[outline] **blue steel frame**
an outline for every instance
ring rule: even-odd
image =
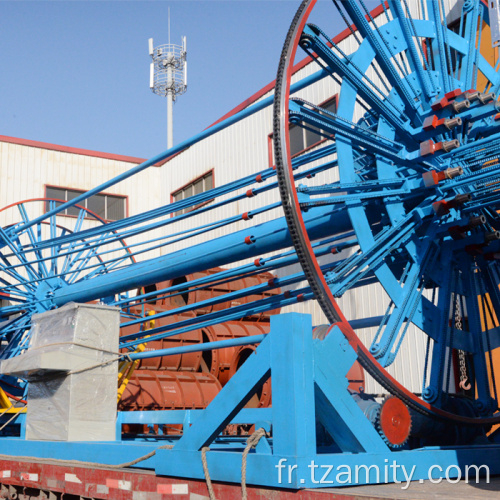
[[[487,354],[500,345],[500,325],[481,331],[481,311],[475,297],[490,294],[493,310],[500,311],[499,273],[500,235],[494,232],[500,202],[496,189],[500,167],[496,162],[500,145],[500,127],[495,99],[475,99],[472,105],[455,116],[470,126],[467,130],[429,132],[421,122],[430,112],[431,101],[454,89],[470,90],[478,78],[468,70],[475,65],[482,71],[495,93],[500,87],[500,77],[466,38],[475,39],[474,23],[486,17],[477,1],[463,7],[467,15],[462,37],[441,26],[435,2],[427,2],[429,19],[409,22],[398,1],[390,1],[394,18],[386,25],[387,39],[373,29],[355,1],[344,4],[365,40],[350,58],[332,52],[321,29],[307,25],[302,32],[303,47],[323,59],[323,69],[290,87],[293,93],[329,75],[343,78],[338,114],[329,114],[300,99],[291,99],[287,111],[289,118],[313,129],[318,124],[338,140],[293,160],[294,182],[337,167],[341,182],[297,188],[304,224],[315,258],[353,248],[358,251],[320,267],[332,295],[338,296],[355,287],[379,281],[393,300],[385,315],[350,322],[352,327],[380,326],[369,351],[384,368],[393,362],[411,321],[435,339],[428,386],[424,382],[423,399],[440,407],[447,348],[464,349],[474,355],[479,380],[477,406],[485,417],[495,414],[499,403],[489,389]],[[500,472],[499,446],[491,443],[488,447],[422,448],[392,452],[348,392],[346,374],[358,355],[337,325],[324,340],[313,340],[310,317],[291,313],[272,318],[271,334],[161,351],[129,354],[130,360],[248,344],[261,344],[205,411],[142,412],[120,413],[117,423],[117,441],[112,443],[83,443],[29,442],[24,440],[24,414],[13,421],[21,427],[21,438],[3,437],[4,450],[15,450],[15,455],[46,457],[115,463],[133,459],[166,443],[174,444],[173,450],[162,449],[140,466],[153,468],[159,474],[202,478],[200,450],[209,445],[208,466],[213,480],[240,482],[240,456],[245,444],[243,438],[220,435],[229,423],[247,423],[272,431],[272,438],[263,438],[247,461],[249,483],[294,488],[340,485],[341,481],[322,483],[311,475],[311,460],[318,466],[378,466],[382,472],[391,460],[416,470],[413,479],[426,479],[430,465],[488,465],[491,473]],[[29,217],[22,203],[19,207],[21,222],[0,230],[2,279],[0,293],[10,292],[13,305],[0,309],[3,318],[22,313],[0,325],[2,338],[10,342],[1,357],[14,356],[28,346],[29,315],[74,301],[106,300],[123,308],[127,326],[143,324],[147,319],[132,312],[134,301],[121,292],[209,268],[257,257],[255,262],[222,272],[217,279],[224,282],[297,263],[297,256],[286,249],[293,243],[284,219],[275,219],[159,258],[128,265],[132,255],[141,253],[121,241],[227,204],[225,199],[178,217],[160,219],[175,212],[228,194],[233,203],[277,187],[271,168],[174,204],[97,228],[82,230],[83,212],[77,217],[75,233],[57,228],[56,214],[168,157],[271,104],[269,98],[140,165],[41,216]],[[314,298],[311,287],[307,287],[218,312],[124,336],[120,347],[132,350],[148,336],[149,341]],[[121,439],[122,424],[184,424],[183,437]],[[252,392],[272,375],[273,405],[271,409],[243,410]],[[448,325],[451,310],[450,297],[464,296],[472,331],[461,332]],[[375,60],[394,90],[383,99],[374,94],[363,77]],[[304,280],[303,272],[225,296],[227,301]],[[428,39],[437,63],[433,70],[422,70],[412,37]],[[418,146],[431,139],[451,141],[459,136],[464,140],[452,153],[441,150],[430,156]],[[152,249],[207,231],[207,225],[148,240]],[[480,280],[467,257],[457,257],[452,271],[447,264],[468,247],[486,247],[492,257],[491,262],[480,252],[471,259],[483,273]],[[277,208],[278,202],[244,214],[230,216],[212,225],[219,228]],[[321,422],[335,442],[335,449],[322,448],[316,437],[316,421]],[[350,123],[359,94],[372,110],[358,123]],[[159,313],[157,319],[223,301],[219,298]],[[405,53],[411,70],[401,79],[390,59]],[[450,49],[463,61],[464,76],[445,68]],[[458,163],[466,174],[437,183],[432,175],[442,174]],[[434,289],[440,288],[437,302],[423,297],[428,275],[433,275]],[[112,250],[100,248],[117,242],[122,251],[118,258],[106,257]],[[182,284],[162,289],[170,297],[184,292]],[[485,215],[480,229],[468,226],[471,216]],[[476,196],[457,207],[452,201],[470,191]],[[144,307],[157,291],[134,297]],[[50,239],[41,238],[41,226],[50,224]],[[287,482],[280,473],[283,464],[292,474]],[[200,288],[208,283],[200,278],[191,285]],[[454,237],[457,228],[467,234],[467,238]],[[449,110],[439,110],[439,117],[449,118]],[[401,469],[393,479],[404,480]],[[371,475],[358,483],[376,480]],[[271,180],[265,187],[255,183]],[[256,186],[242,195],[241,189]],[[20,384],[18,397],[26,387]],[[13,255],[20,261],[11,265]]]
[[[161,424],[184,424],[184,432],[181,438],[166,437],[155,441],[150,439],[102,443],[46,442],[27,441],[22,438],[3,438],[2,454],[14,457],[36,457],[95,462],[97,456],[102,464],[116,464],[133,460],[156,449],[156,455],[136,466],[150,468],[160,475],[204,479],[200,449],[209,445],[210,449],[206,456],[210,475],[213,480],[239,483],[241,479],[241,456],[246,443],[244,437],[222,436],[221,432],[231,423],[254,424],[256,428],[272,429],[272,438],[264,437],[247,457],[246,476],[248,484],[295,489],[343,486],[350,484],[372,484],[392,482],[406,482],[411,472],[411,480],[446,477],[454,478],[477,466],[487,466],[490,474],[500,473],[500,445],[481,446],[431,447],[409,450],[391,451],[348,391],[347,373],[357,357],[338,327],[334,327],[324,340],[313,339],[310,315],[290,313],[273,317],[271,331],[252,355],[205,410],[191,411],[120,412],[117,422],[117,436],[125,423]],[[243,409],[257,387],[271,376],[273,399],[272,408]],[[337,445],[322,450],[316,436],[316,421],[322,423]],[[164,444],[174,445],[172,449],[157,449]],[[18,423],[23,426],[24,416],[20,414]]]

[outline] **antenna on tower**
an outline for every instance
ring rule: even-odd
[[[182,45],[170,44],[170,7],[168,10],[168,44],[154,47],[152,38],[148,39],[149,47],[149,55],[153,58],[150,67],[150,87],[153,92],[158,95],[167,97],[167,113],[168,125],[167,145],[169,150],[173,145],[173,104],[178,96],[186,92],[187,88],[187,44],[185,35],[182,38]]]

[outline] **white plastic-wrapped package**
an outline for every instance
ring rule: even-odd
[[[29,380],[26,438],[32,440],[100,441],[115,440],[117,384],[117,358],[119,331],[119,309],[102,305],[69,303],[62,308],[33,316],[33,328],[30,346],[26,353],[1,363],[0,372],[15,375]]]

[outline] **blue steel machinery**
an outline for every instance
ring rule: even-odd
[[[255,424],[260,440],[244,457],[247,483],[294,488],[329,486],[310,473],[311,459],[318,467],[397,464],[416,468],[413,479],[427,478],[429,466],[438,464],[433,473],[437,478],[447,466],[489,465],[491,473],[500,471],[500,450],[496,433],[485,436],[500,421],[493,352],[500,344],[498,313],[500,309],[500,226],[497,187],[500,176],[500,125],[497,100],[500,82],[497,62],[492,66],[483,52],[491,43],[483,28],[489,21],[488,6],[479,1],[465,1],[458,24],[451,30],[443,20],[443,1],[421,0],[421,19],[411,18],[408,0],[383,2],[375,19],[363,2],[333,2],[351,31],[356,50],[347,55],[322,27],[307,22],[316,2],[304,0],[292,22],[280,60],[274,95],[117,177],[65,203],[48,202],[46,213],[31,218],[27,203],[17,203],[18,219],[1,229],[1,292],[8,301],[1,310],[2,359],[13,357],[29,348],[31,315],[75,302],[99,301],[122,308],[123,327],[142,324],[151,319],[131,311],[161,295],[172,297],[185,293],[188,285],[174,280],[190,273],[230,264],[226,271],[189,282],[190,291],[266,271],[295,270],[263,284],[155,314],[156,319],[290,285],[289,291],[170,324],[159,324],[121,337],[120,348],[128,350],[128,360],[251,344],[258,347],[205,411],[119,412],[118,423],[184,424],[180,436],[139,437],[108,443],[27,442],[23,437],[24,414],[3,413],[2,454],[118,464],[156,450],[156,454],[137,464],[168,476],[203,478],[202,454],[213,480],[240,482],[245,436],[225,436],[222,431],[231,423]],[[274,168],[256,168],[251,175],[148,212],[83,230],[86,199],[272,104],[274,98]],[[273,316],[270,334],[139,353],[142,343],[309,300],[317,300],[331,325],[313,339],[311,317],[294,313]],[[403,354],[401,347],[412,323],[427,339],[421,393],[412,393],[387,372],[388,367]],[[346,320],[335,299],[355,288],[379,283],[387,296],[387,308],[375,316]],[[392,396],[382,403],[369,395],[349,393],[345,376],[355,360]],[[333,79],[341,88],[336,114],[298,97],[298,92],[324,79]],[[293,158],[290,153],[289,127],[302,127],[324,139],[313,149]],[[453,357],[460,351],[473,367],[474,387],[466,394],[453,384]],[[252,395],[271,375],[273,408],[253,409],[243,408]],[[317,63],[317,71],[291,85],[292,71],[297,51],[303,51]],[[26,397],[26,382],[3,375],[0,383],[5,392],[21,400]],[[241,213],[235,208],[267,191],[276,193],[275,202]],[[71,230],[58,225],[57,214],[68,209],[76,216]],[[356,331],[371,327],[375,333],[363,344]],[[162,257],[135,259],[149,250],[162,248]],[[174,279],[171,287],[150,291],[149,285]],[[21,437],[8,436],[13,423],[21,426]],[[378,480],[371,474],[357,478],[360,483]],[[399,468],[393,480],[405,480]]]

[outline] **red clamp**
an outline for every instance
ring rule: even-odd
[[[470,106],[470,102],[466,99],[459,101],[455,101],[456,98],[464,95],[465,93],[460,89],[456,89],[452,91],[447,93],[446,93],[444,97],[435,101],[431,106],[432,111],[439,111],[444,109],[448,107],[452,107],[453,111],[457,113]]]
[[[465,250],[469,255],[474,256],[482,255],[483,251],[482,249],[484,245],[474,244],[473,245],[469,245],[465,247]]]
[[[269,279],[267,282],[268,287],[273,288],[271,287],[275,287],[275,280],[276,278],[272,277],[274,278]]]
[[[444,97],[434,102],[431,106],[432,110],[434,111],[438,111],[450,105],[450,101],[453,101],[455,98],[460,96],[464,92],[460,89],[453,89],[455,90],[449,92],[444,95]]]
[[[445,200],[441,200],[441,201],[434,202],[432,205],[433,208],[435,213],[440,217],[446,215],[450,212],[450,208],[452,208],[449,203]]]
[[[254,191],[253,189],[249,189],[246,193],[246,196],[249,197],[254,197],[255,195]]]
[[[439,127],[439,126],[444,125],[445,118],[440,119],[435,115],[427,117],[424,121],[423,126],[423,130],[428,131],[432,131]]]
[[[291,292],[288,290],[284,292],[284,298],[290,298],[291,296]]]
[[[467,194],[462,194],[456,195],[454,199],[448,201],[444,200],[438,201],[433,203],[433,208],[435,212],[438,216],[442,216],[448,214],[451,209],[461,206],[465,203],[471,201],[472,198],[470,194],[466,193]],[[446,176],[446,172],[446,171],[442,173]]]
[[[261,261],[263,260],[260,258],[258,258],[254,260],[254,265],[257,267],[259,267],[263,265]]]
[[[457,88],[447,93],[446,93],[444,97],[449,100],[452,100],[460,96],[464,93],[462,90]]]
[[[255,241],[255,240],[254,236],[249,236],[245,237],[245,238],[244,242],[249,245],[254,243]]]
[[[339,253],[339,249],[338,251],[337,247],[332,247],[330,250],[331,253],[333,254],[337,254]]]
[[[300,293],[302,294],[298,294],[297,297],[297,301],[299,302],[303,302],[304,300],[304,294]]]
[[[434,131],[439,127],[443,126],[449,130],[451,130],[456,127],[461,125],[462,121],[460,117],[454,118],[444,118],[440,119],[435,115],[427,117],[424,121],[423,126],[423,130],[428,132]]]
[[[421,143],[420,144],[420,156],[426,156],[430,154],[434,154],[435,152],[440,151],[449,152],[459,147],[461,143],[456,139],[448,141],[443,141],[436,143],[430,139]]]
[[[482,216],[476,216],[470,217],[467,224],[463,226],[454,226],[449,228],[448,230],[453,238],[454,239],[464,239],[464,234],[474,228],[485,224],[487,220],[485,216],[481,215]],[[466,196],[468,195],[459,195],[455,198]],[[456,201],[458,204],[461,200],[460,199]],[[452,200],[449,204],[453,202],[456,200]],[[494,235],[493,239],[497,239]]]
[[[255,181],[259,183],[263,182],[262,176],[260,173],[258,176],[257,174]]]
[[[424,183],[425,187],[430,187],[436,185],[441,181],[445,179],[445,175],[444,171],[436,172],[438,171],[432,170],[431,171],[425,172],[422,176]]]
[[[246,212],[242,214],[242,219],[246,221],[252,219],[253,215],[249,215],[251,214],[248,212]]]

